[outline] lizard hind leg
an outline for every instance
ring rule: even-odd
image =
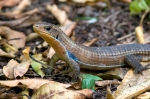
[[[134,55],[126,55],[125,60],[125,62],[133,68],[135,73],[142,73],[143,70],[147,69],[147,67],[143,66],[142,65],[140,62],[140,61],[139,57],[137,57]],[[148,64],[148,66],[149,66],[149,65]]]

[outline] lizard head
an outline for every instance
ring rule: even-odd
[[[33,27],[34,31],[40,35],[43,39],[47,39],[46,38],[50,40],[50,38],[53,39],[58,39],[58,35],[61,33],[58,31],[61,31],[58,27],[50,23],[42,22],[43,23],[38,23],[33,25]]]

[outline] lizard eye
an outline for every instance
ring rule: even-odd
[[[47,26],[44,28],[48,31],[50,31],[52,29],[48,26]]]

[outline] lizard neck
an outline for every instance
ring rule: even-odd
[[[59,36],[60,44],[61,42],[63,46],[64,45],[66,49],[67,50],[71,52],[76,55],[79,54],[79,50],[80,51],[84,48],[82,47],[86,47],[73,41],[64,33],[61,33],[60,38]]]

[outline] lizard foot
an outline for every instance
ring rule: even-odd
[[[135,69],[134,72],[136,74],[140,74],[138,73],[142,74],[142,71],[145,70],[145,67],[141,66],[140,67]]]
[[[142,74],[142,71],[148,69],[150,69],[150,64],[145,65],[147,66],[140,66],[133,71],[137,74],[140,73]]]
[[[51,75],[52,73],[52,69],[48,67],[42,67],[41,70],[47,75]]]

